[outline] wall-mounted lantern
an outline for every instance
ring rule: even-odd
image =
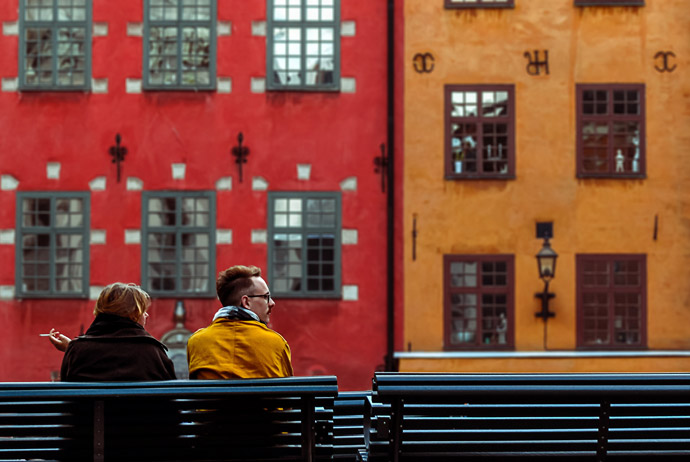
[[[545,236],[543,246],[536,256],[540,279],[544,280],[544,288],[543,292],[536,293],[534,297],[541,299],[542,302],[541,311],[536,313],[536,317],[542,317],[545,323],[550,317],[554,317],[555,313],[549,311],[549,303],[550,299],[554,298],[555,294],[549,292],[549,283],[555,277],[556,262],[558,255],[551,247],[548,237]]]

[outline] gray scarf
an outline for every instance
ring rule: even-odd
[[[218,310],[218,312],[214,315],[213,322],[217,319],[222,317],[231,319],[246,320],[251,320],[258,321],[263,323],[257,315],[253,312],[242,307],[234,306],[224,306]]]

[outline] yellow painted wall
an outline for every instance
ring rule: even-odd
[[[400,361],[400,371],[431,372],[444,372],[448,371],[461,372],[511,373],[550,372],[558,373],[577,372],[616,372],[621,373],[644,372],[654,373],[669,372],[686,372],[690,370],[690,357],[656,357],[644,358],[565,358],[549,359],[545,358],[477,359],[406,359]]]
[[[575,255],[579,253],[643,253],[647,255],[648,348],[653,349],[690,349],[690,127],[690,0],[647,0],[645,7],[575,7],[572,0],[516,0],[514,9],[445,10],[442,0],[405,0],[404,89],[404,349],[412,351],[443,351],[443,255],[448,254],[513,254],[515,258],[515,350],[543,350],[543,323],[533,315],[540,307],[533,293],[543,290],[534,257],[543,242],[535,237],[535,222],[554,222],[552,246],[559,254],[557,272],[550,289],[557,294],[550,307],[558,314],[548,322],[548,348],[571,350],[576,346]],[[444,180],[444,88],[445,84],[515,84],[516,180]],[[575,85],[579,83],[644,83],[646,87],[646,179],[576,179],[576,140]],[[575,362],[541,361],[491,362],[487,370],[615,370],[618,361],[586,358]],[[545,50],[549,52],[550,75],[530,76],[526,71],[525,51]],[[413,55],[427,52],[434,54],[436,66],[430,75],[414,72]],[[673,51],[676,71],[659,73],[654,68],[657,51]],[[466,364],[483,371],[475,362],[425,360],[433,370],[465,370]],[[688,370],[688,359],[664,360],[664,370]],[[400,370],[427,370],[423,360],[402,360]],[[417,215],[416,261],[412,260],[412,220]],[[641,369],[654,366],[654,360],[638,359]],[[653,239],[655,216],[659,217],[658,240]]]

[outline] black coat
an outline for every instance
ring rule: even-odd
[[[172,380],[176,379],[173,364],[166,354],[167,349],[163,344],[153,337],[139,324],[127,318],[106,314],[99,314],[85,334],[74,339],[69,343],[63,359],[61,370],[61,381],[145,381]]]

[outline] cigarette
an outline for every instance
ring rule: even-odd
[[[39,336],[44,337],[48,337],[53,336],[53,334],[47,333],[41,333],[43,334],[39,334]]]

